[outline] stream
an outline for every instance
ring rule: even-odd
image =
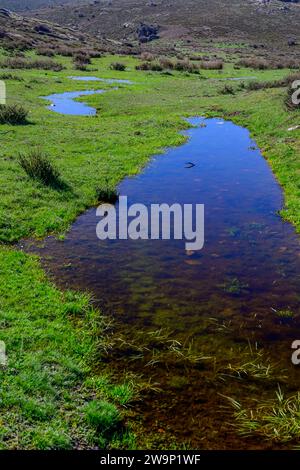
[[[249,353],[249,344],[261,346],[289,372],[291,381],[297,390],[298,376],[290,362],[291,342],[299,338],[300,262],[299,239],[293,227],[282,220],[278,213],[284,204],[282,191],[269,166],[246,129],[227,121],[195,117],[188,120],[193,127],[183,133],[189,138],[184,145],[166,150],[164,155],[155,156],[139,175],[122,180],[118,188],[119,194],[128,196],[128,204],[143,203],[148,207],[154,203],[205,204],[205,245],[201,251],[186,252],[184,240],[115,240],[99,241],[96,236],[96,209],[92,208],[78,218],[62,243],[52,236],[40,243],[25,242],[25,248],[40,255],[45,266],[61,287],[91,291],[99,306],[116,319],[120,348],[109,358],[120,373],[126,369],[141,375],[160,389],[160,393],[150,387],[145,393],[145,399],[136,405],[144,426],[163,439],[170,435],[178,442],[186,442],[195,449],[272,448],[272,444],[237,436],[230,424],[232,418],[221,395],[230,396],[247,401],[254,392],[270,397],[264,383],[244,383],[239,380],[225,380],[222,374],[228,364]],[[148,345],[139,333],[150,339]],[[195,360],[196,354],[203,357],[202,361]],[[69,93],[65,105],[74,95]],[[63,112],[74,111],[73,105]],[[174,355],[167,344],[173,344]],[[272,387],[276,392],[276,379]]]

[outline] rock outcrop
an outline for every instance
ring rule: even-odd
[[[159,38],[158,32],[159,28],[158,26],[149,25],[142,23],[141,23],[137,30],[137,32],[138,38],[141,43],[149,42],[156,39],[160,39]]]

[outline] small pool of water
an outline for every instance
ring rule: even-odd
[[[223,81],[236,81],[249,80],[253,80],[258,78],[254,76],[245,76],[243,77],[234,77],[224,78],[216,79],[214,80]]]
[[[57,113],[66,115],[85,116],[92,116],[96,115],[96,109],[87,105],[86,103],[75,101],[75,99],[84,96],[89,96],[95,94],[102,94],[107,90],[85,90],[83,91],[69,92],[54,94],[42,98],[52,103],[48,106],[46,108]]]
[[[92,81],[99,81],[105,83],[112,84],[116,83],[121,84],[130,84],[134,83],[129,80],[123,79],[109,79],[101,78],[93,76],[71,76],[70,79],[78,81],[83,81],[87,82]]]

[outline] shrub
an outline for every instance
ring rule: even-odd
[[[151,71],[158,71],[158,72],[163,70],[162,66],[159,64],[155,62],[144,62],[136,66],[136,70]]]
[[[53,49],[45,47],[40,47],[36,49],[36,53],[39,55],[50,57],[54,57],[55,55],[55,51]]]
[[[48,186],[57,187],[61,185],[60,178],[58,170],[54,167],[48,157],[40,152],[39,150],[32,150],[26,155],[19,154],[18,161],[20,165],[24,170],[28,176],[39,181]]]
[[[10,124],[14,125],[18,124],[22,124],[26,123],[27,115],[28,117],[28,112],[23,106],[19,105],[0,105],[0,124]]]
[[[248,68],[252,68],[258,70],[264,70],[270,68],[270,65],[266,60],[254,57],[253,58],[249,58],[241,59],[238,63],[239,66]]]
[[[19,81],[23,81],[25,80],[21,77],[8,72],[6,74],[5,72],[0,74],[0,80],[12,80]]]
[[[86,64],[79,61],[74,61],[74,68],[77,70],[83,71],[87,71],[87,66]]]
[[[200,67],[201,69],[210,70],[222,70],[224,65],[222,60],[209,60],[207,61],[201,61],[200,63]]]
[[[248,83],[247,82],[246,88],[251,91],[259,90],[262,89],[273,88],[290,87],[293,82],[299,80],[300,80],[300,74],[295,73],[287,76],[283,78],[278,80],[268,81],[253,81],[253,80]]]
[[[125,71],[126,69],[126,68],[125,64],[117,62],[110,64],[110,68],[113,70],[120,71]]]
[[[60,55],[66,57],[72,57],[74,54],[74,49],[70,48],[71,47],[60,46],[55,49],[55,54]]]
[[[83,64],[87,65],[91,64],[91,60],[90,55],[84,52],[78,52],[73,55],[73,57],[74,63],[79,62]]]
[[[199,65],[196,64],[191,62],[186,59],[182,59],[184,60],[178,60],[178,61],[174,63],[174,69],[178,71],[183,71],[191,73],[198,73],[199,71]]]
[[[154,55],[151,53],[147,52],[143,52],[140,57],[141,59],[142,60],[148,62],[152,62],[154,59]]]
[[[226,84],[221,90],[220,93],[223,94],[229,94],[234,95],[235,93],[235,92],[234,88],[230,85]]]
[[[0,67],[14,69],[39,69],[59,71],[63,69],[62,65],[52,60],[48,59],[44,59],[28,60],[26,58],[16,57],[8,58],[1,62]]]
[[[174,69],[174,62],[170,59],[166,57],[161,57],[159,60],[160,65],[165,69],[170,69],[170,70]]]

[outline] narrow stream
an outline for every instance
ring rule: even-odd
[[[189,350],[214,358],[214,366],[205,360],[190,366],[165,353],[159,357],[156,344],[146,358],[137,358],[139,354],[130,347],[120,352],[117,358],[111,358],[120,370],[129,369],[158,384],[163,393],[149,391],[145,400],[137,405],[145,426],[159,435],[173,435],[177,442],[187,442],[195,448],[269,448],[273,445],[255,440],[246,441],[238,437],[229,423],[232,419],[220,394],[246,400],[261,387],[261,397],[268,392],[264,383],[243,384],[238,380],[224,381],[220,372],[231,361],[235,361],[247,350],[249,343],[262,346],[285,368],[290,370],[291,380],[298,380],[290,365],[290,344],[295,339],[299,339],[300,262],[299,238],[290,224],[284,222],[277,213],[283,206],[282,191],[267,163],[246,129],[219,119],[204,119],[196,117],[189,120],[194,127],[185,132],[189,139],[183,146],[167,150],[163,156],[154,157],[142,173],[135,177],[127,178],[119,185],[119,194],[128,196],[128,203],[142,203],[148,206],[154,203],[205,203],[205,245],[202,251],[186,252],[183,240],[99,241],[96,236],[96,209],[92,208],[78,218],[63,243],[50,236],[41,244],[27,243],[27,248],[39,254],[59,285],[64,287],[91,291],[99,304],[116,318],[120,334],[134,342],[139,334],[173,337]],[[288,318],[282,318],[279,312],[289,312]]]
[[[88,106],[86,103],[74,100],[83,96],[87,96],[95,94],[103,94],[109,90],[104,90],[100,89],[96,90],[87,90],[71,92],[52,94],[48,96],[42,98],[52,103],[46,108],[60,114],[80,116],[95,116],[97,112],[95,108]],[[124,84],[132,84],[132,82],[128,80],[116,79],[107,79],[90,76],[76,76],[68,78],[78,81],[91,82],[101,82],[109,84],[115,84],[113,83]],[[113,88],[113,90],[117,90],[117,88]]]

